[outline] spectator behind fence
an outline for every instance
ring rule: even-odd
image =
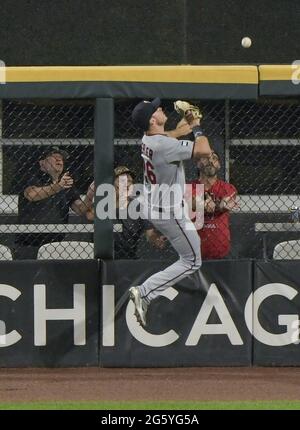
[[[236,202],[237,191],[235,187],[231,184],[218,179],[217,175],[221,167],[220,163],[220,159],[216,152],[213,152],[209,158],[205,157],[201,157],[197,162],[199,178],[193,181],[193,210],[196,210],[196,184],[204,184],[204,226],[198,233],[201,239],[201,252],[203,259],[220,259],[226,257],[230,253],[231,243],[231,239],[229,221],[229,217],[230,211],[238,206]]]
[[[73,179],[65,168],[65,164],[68,157],[67,152],[62,150],[57,147],[52,147],[42,153],[39,159],[39,170],[29,179],[23,192],[19,195],[18,204],[18,220],[20,224],[67,224],[69,219],[69,211],[70,207],[77,215],[85,215],[87,211],[91,208],[94,193],[93,184],[89,186],[85,199],[82,200],[78,191],[75,187]],[[51,242],[64,240],[65,233],[43,233],[43,227],[41,226],[41,233],[26,233],[17,235],[15,243],[15,258],[19,259],[28,258],[36,258],[38,248],[43,244]]]
[[[135,174],[126,166],[119,166],[114,169],[114,184],[116,196],[116,219],[113,219],[114,231],[114,259],[135,259],[139,257],[137,255],[139,239],[145,233],[147,240],[154,246],[159,249],[163,249],[165,247],[166,241],[165,237],[163,236],[154,229],[151,224],[141,218],[135,219],[130,219],[128,212],[128,206],[133,200],[131,196],[133,187]],[[86,215],[88,220],[90,221],[94,220],[94,209],[90,209]],[[123,220],[120,216],[120,211],[127,211],[127,218]],[[121,192],[126,192],[125,197]]]

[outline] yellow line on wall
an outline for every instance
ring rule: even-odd
[[[114,81],[125,82],[158,82],[181,83],[201,83],[258,84],[258,71],[256,66],[196,66],[180,65],[178,66],[92,66],[83,67],[79,66],[27,67],[6,67],[6,82],[76,82],[89,81],[110,82]]]
[[[298,71],[298,77],[299,79],[300,71],[300,65],[296,65],[294,66],[290,64],[291,65],[263,65],[259,66],[259,71],[260,81],[265,81],[274,80],[283,81],[287,80],[291,81]]]

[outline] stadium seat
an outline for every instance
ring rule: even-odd
[[[276,245],[273,252],[273,259],[280,260],[291,260],[300,259],[300,240],[291,240],[289,241],[281,242]]]
[[[49,260],[58,259],[62,260],[85,259],[94,259],[94,244],[90,242],[74,241],[62,241],[60,242],[54,242],[45,244],[40,247],[38,251],[37,258],[39,260]]]
[[[11,252],[10,248],[4,245],[0,244],[0,260],[3,261],[9,260],[13,260],[12,252]]]

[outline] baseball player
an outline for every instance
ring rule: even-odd
[[[145,132],[142,141],[142,156],[144,163],[144,215],[169,241],[179,255],[179,259],[164,270],[153,275],[142,284],[138,286],[134,286],[129,289],[129,297],[134,302],[136,319],[142,326],[146,326],[146,316],[148,305],[167,288],[175,284],[185,277],[199,270],[201,266],[200,239],[194,226],[188,216],[184,202],[185,175],[184,171],[183,160],[205,156],[210,156],[211,150],[208,140],[204,135],[200,127],[200,119],[195,117],[191,111],[187,112],[186,119],[193,132],[195,141],[181,140],[168,136],[164,129],[167,118],[161,107],[161,102],[158,97],[151,101],[143,101],[136,105],[132,112],[132,119],[135,125],[141,128]],[[167,190],[175,187],[172,200],[165,194]],[[163,193],[159,190],[162,185]]]

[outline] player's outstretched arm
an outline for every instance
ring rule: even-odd
[[[178,123],[175,129],[167,131],[166,132],[167,136],[176,138],[180,138],[180,137],[189,135],[192,131],[191,127],[190,126],[187,122],[185,118],[182,118]]]
[[[201,157],[205,156],[209,157],[211,155],[212,151],[208,140],[206,136],[196,137],[195,141],[193,153],[193,159],[198,159]]]
[[[195,118],[192,112],[191,113],[186,115],[186,119],[194,135],[195,139],[195,141],[193,153],[193,159],[197,159],[202,156],[210,156],[212,152],[209,142],[206,136],[203,135],[203,132],[200,126],[200,118]]]

